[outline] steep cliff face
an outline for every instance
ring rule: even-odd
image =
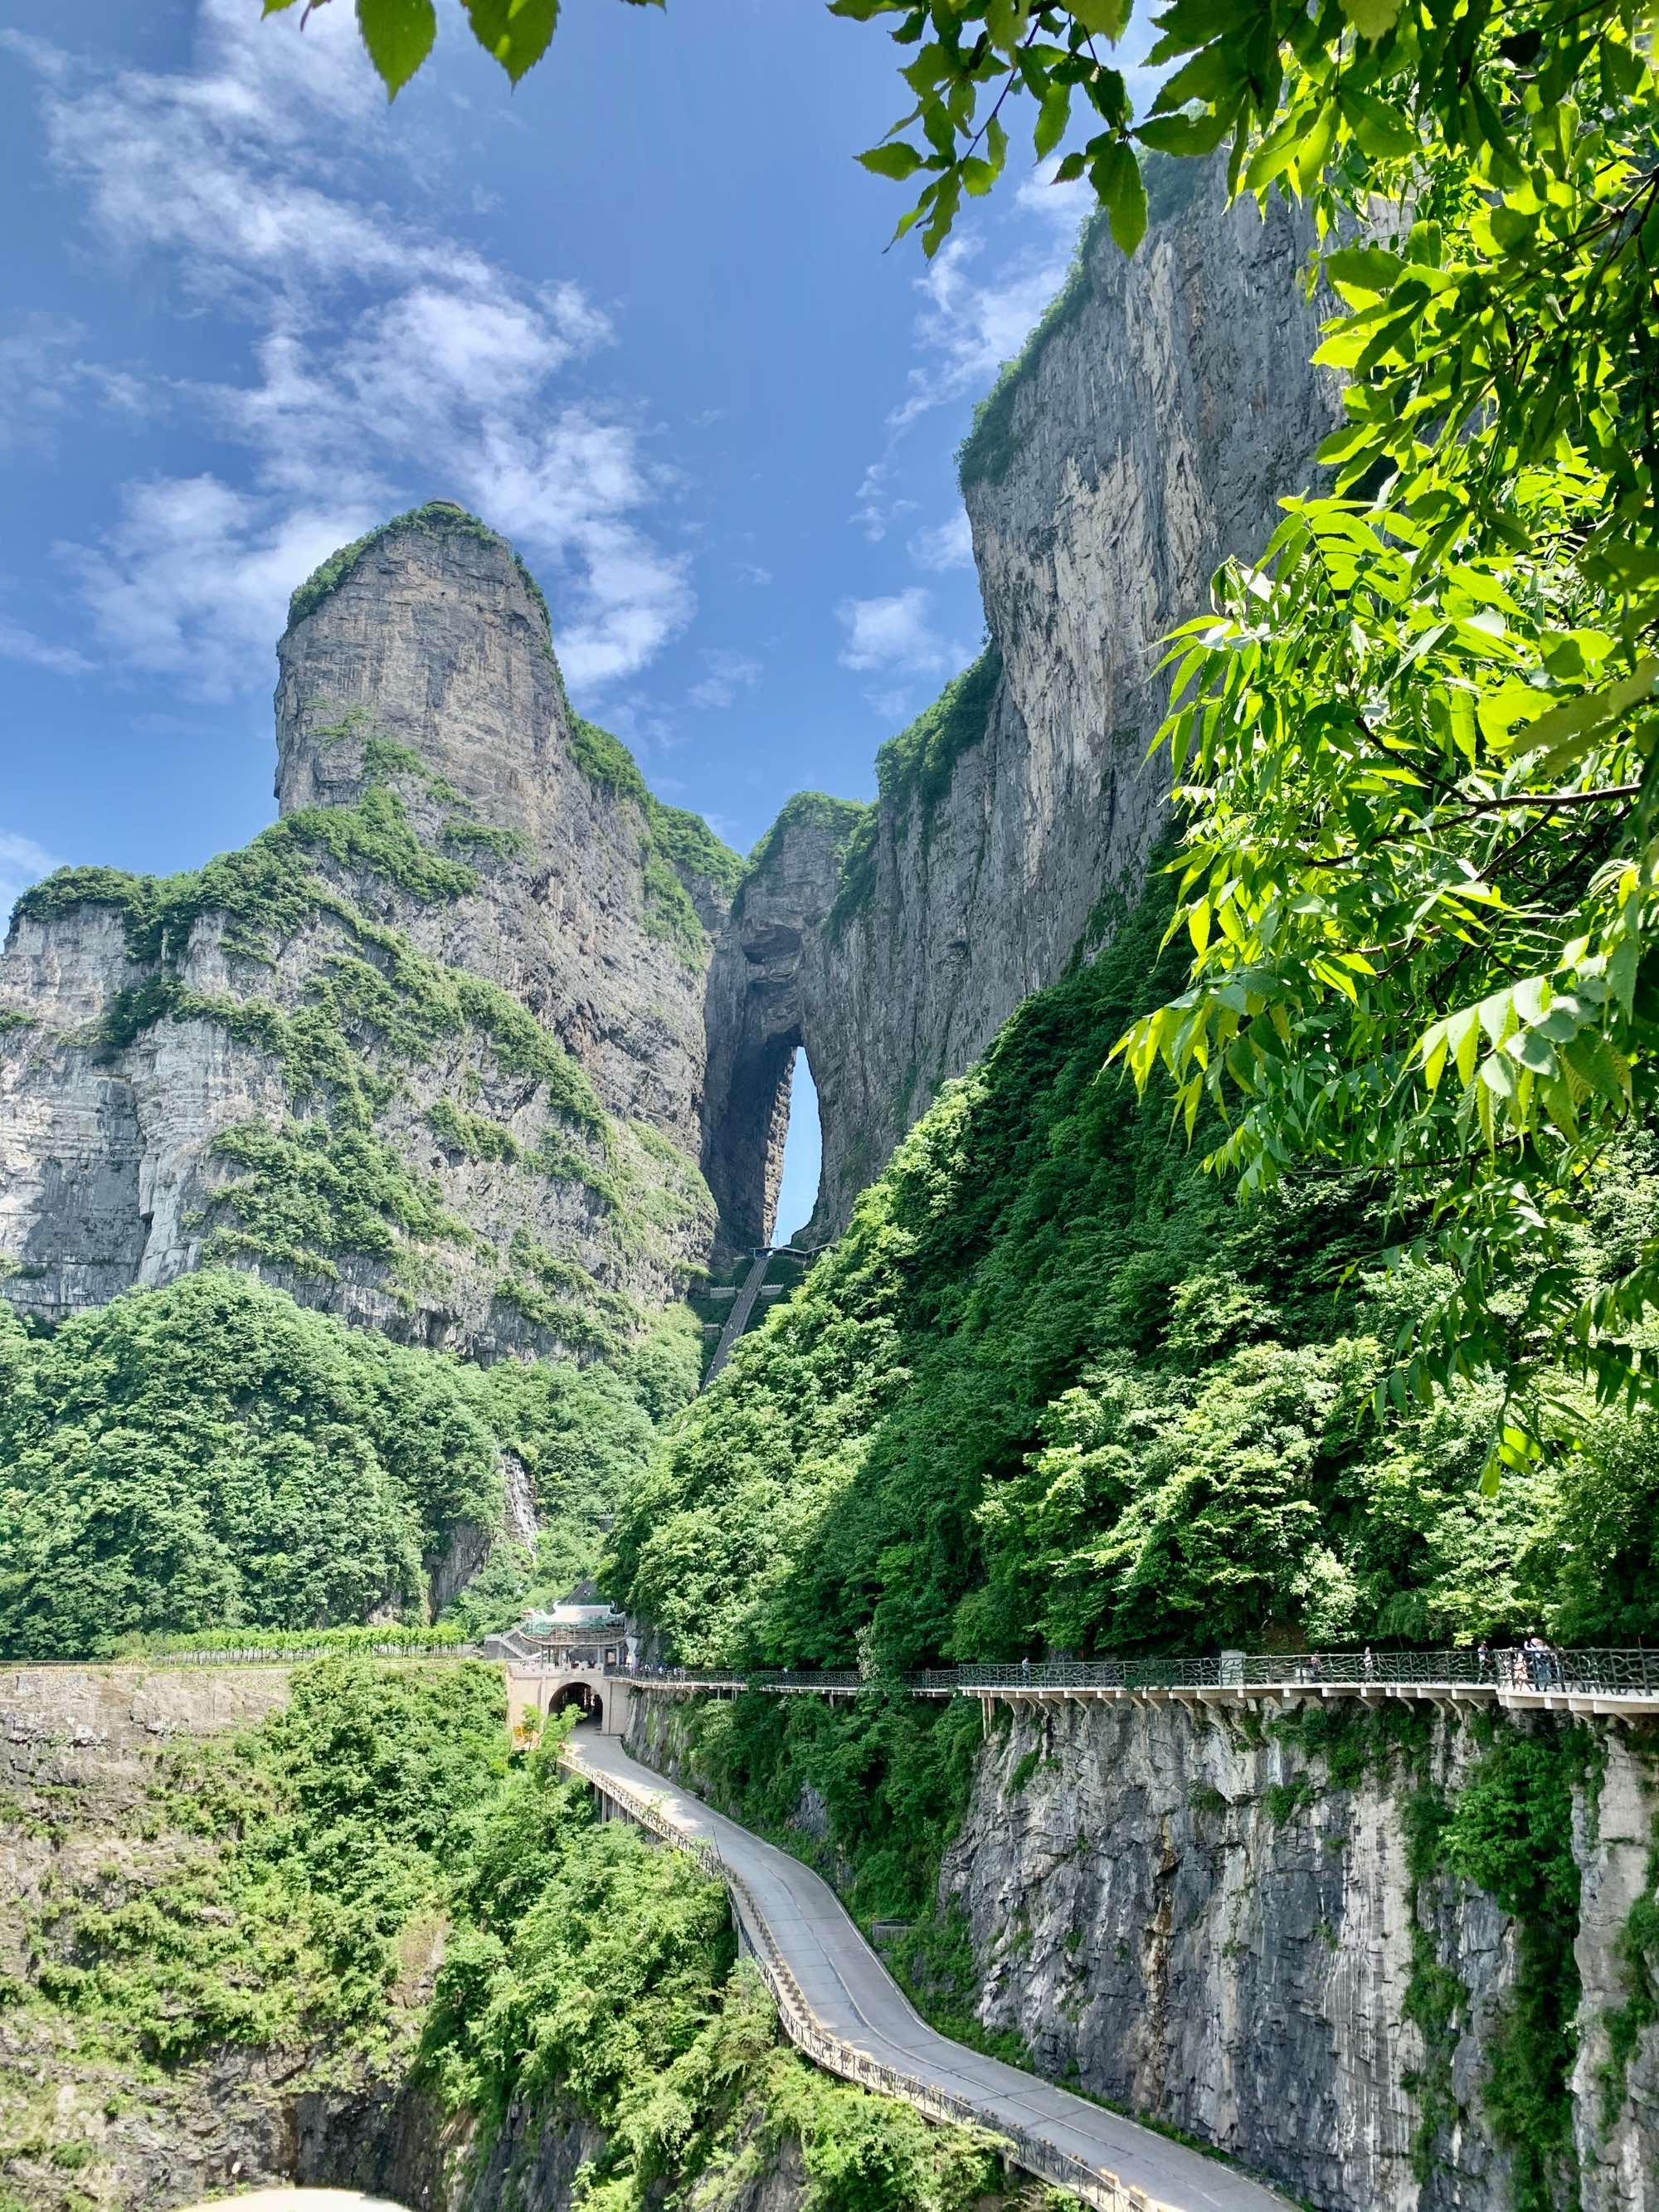
[[[279,821],[245,851],[162,883],[91,868],[52,878],[22,901],[0,968],[0,1242],[12,1302],[48,1319],[218,1258],[255,1267],[303,1299],[398,1334],[485,1356],[512,1349],[600,1352],[675,1296],[709,1248],[714,1212],[699,1172],[707,927],[723,921],[738,864],[698,822],[657,805],[623,750],[567,708],[540,598],[505,543],[457,509],[435,507],[404,519],[340,556],[297,594],[276,694]]]
[[[1632,2002],[1648,1968],[1631,1965],[1631,1910],[1647,1894],[1659,1786],[1640,1731],[1598,1723],[1575,1744],[1555,1718],[1499,1725],[1498,1749],[1536,1796],[1553,1759],[1575,1774],[1560,1832],[1547,1832],[1492,1784],[1492,1740],[1446,1713],[1425,1724],[1414,1756],[1349,1761],[1307,1749],[1295,1720],[1267,1731],[1210,1707],[1068,1705],[1046,1718],[1026,1711],[985,1747],[966,1819],[940,1879],[941,1899],[964,1911],[981,1978],[981,2020],[1021,2034],[1043,2071],[1201,2136],[1328,2212],[1495,2212],[1582,2204],[1583,2212],[1650,2212],[1659,2167],[1659,2033]],[[1481,1803],[1469,1835],[1508,1846],[1526,1881],[1554,1872],[1553,1936],[1527,1911],[1459,1874],[1457,1852],[1437,1850],[1473,1786]]]
[[[1309,367],[1320,313],[1299,282],[1311,234],[1282,203],[1226,209],[1219,169],[1194,179],[1191,202],[1156,222],[1131,263],[1097,225],[1080,269],[1019,368],[994,396],[963,454],[963,478],[992,647],[981,665],[884,758],[881,792],[867,828],[854,841],[840,896],[803,953],[801,1030],[820,1085],[825,1147],[820,1225],[844,1226],[854,1198],[945,1080],[973,1064],[1012,1008],[1110,925],[1114,895],[1137,890],[1164,804],[1165,768],[1144,757],[1162,711],[1157,640],[1205,604],[1208,579],[1223,557],[1259,550],[1275,524],[1277,497],[1306,485],[1310,454],[1339,416],[1330,377]]]

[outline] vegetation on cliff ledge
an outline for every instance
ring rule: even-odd
[[[903,730],[882,745],[877,755],[878,800],[853,824],[843,850],[837,894],[826,924],[831,938],[838,938],[874,892],[876,844],[884,820],[896,836],[906,836],[919,824],[922,849],[926,848],[935,810],[949,792],[958,760],[988,735],[990,710],[1004,669],[1000,648],[992,641],[969,666],[946,685],[941,695]]]

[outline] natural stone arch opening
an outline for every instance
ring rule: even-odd
[[[729,1237],[738,1246],[756,1247],[769,1243],[773,1233],[788,1127],[794,1065],[803,1041],[798,1022],[785,1030],[753,1036],[732,1067],[719,1151],[721,1187],[713,1190]]]
[[[765,854],[743,886],[711,965],[706,1004],[707,1057],[703,1164],[728,1255],[769,1243],[781,1226],[786,1234],[802,1224],[776,1220],[794,1071],[804,1049],[823,1103],[825,1135],[836,1110],[823,1082],[834,1075],[837,1043],[811,1017],[817,932],[836,896],[841,848],[833,801],[810,799],[791,803],[766,842]]]

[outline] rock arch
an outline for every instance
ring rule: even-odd
[[[710,966],[706,1018],[708,1054],[703,1170],[719,1212],[722,1241],[732,1251],[768,1243],[774,1233],[793,1073],[803,1050],[823,1100],[820,1060],[823,1042],[814,1035],[809,984],[816,937],[834,902],[848,822],[860,810],[811,793],[786,807],[740,891]]]

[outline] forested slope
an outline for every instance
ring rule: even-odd
[[[0,1303],[0,1650],[14,1657],[95,1656],[130,1637],[252,1626],[295,1630],[371,1619],[425,1619],[435,1570],[458,1543],[489,1560],[459,1601],[462,1622],[498,1626],[532,1598],[557,1596],[595,1562],[599,1519],[611,1513],[647,1461],[655,1419],[689,1398],[698,1371],[699,1337],[682,1309],[616,1364],[580,1370],[568,1362],[501,1362],[486,1370],[447,1354],[410,1349],[299,1306],[283,1291],[230,1270],[210,1268],[160,1291],[137,1291],[34,1337]],[[510,1528],[504,1494],[510,1473],[527,1493]]]
[[[468,1662],[428,1667],[331,1661],[296,1671],[287,1706],[240,1733],[118,1753],[10,1735],[0,1830],[18,1896],[0,1936],[0,2199],[11,2212],[70,2212],[90,2203],[170,2203],[222,2187],[290,2179],[358,2184],[453,2212],[526,2202],[612,2212],[764,2203],[826,2212],[955,2212],[1036,2200],[1040,2191],[1006,2179],[981,2142],[819,2074],[783,2045],[762,1983],[739,1962],[723,1890],[685,1853],[657,1850],[629,1824],[597,1821],[586,1790],[561,1774],[550,1744],[510,1752],[500,1671]]]
[[[1659,1455],[1650,1419],[1591,1413],[1581,1449],[1483,1499],[1477,1488],[1498,1397],[1482,1386],[1378,1419],[1372,1402],[1401,1318],[1436,1292],[1428,1271],[1386,1272],[1380,1257],[1401,1228],[1364,1188],[1304,1181],[1246,1210],[1200,1167],[1203,1150],[1102,1064],[1128,1018],[1180,987],[1182,948],[1160,954],[1170,880],[1158,873],[1103,954],[1020,1007],[980,1068],[946,1091],[860,1203],[849,1232],[670,1433],[617,1530],[611,1585],[687,1660],[911,1666],[933,1657],[1389,1638],[1431,1640],[1542,1625],[1568,1638],[1633,1639],[1656,1619],[1651,1534]],[[1589,1280],[1609,1275],[1651,1226],[1656,1191],[1644,1144],[1607,1160],[1584,1221],[1577,1261]]]

